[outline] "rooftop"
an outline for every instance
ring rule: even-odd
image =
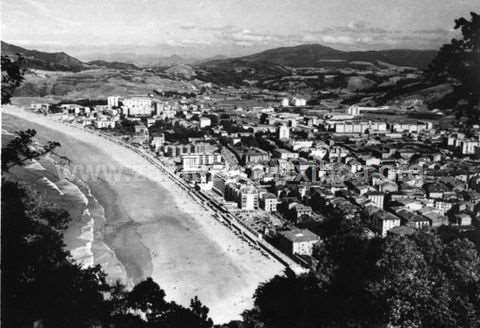
[[[293,242],[297,242],[316,241],[320,241],[320,237],[309,230],[307,229],[302,229],[294,228],[294,229],[286,231],[280,232],[281,235],[285,238]]]

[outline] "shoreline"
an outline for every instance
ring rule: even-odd
[[[142,241],[149,250],[152,261],[152,277],[166,292],[168,298],[185,305],[196,295],[211,309],[211,316],[217,324],[240,318],[240,313],[254,305],[252,295],[259,283],[267,281],[275,275],[283,272],[283,265],[272,259],[266,258],[259,252],[233,234],[229,229],[214,219],[211,212],[195,201],[192,196],[169,179],[165,174],[141,156],[132,151],[89,132],[71,128],[64,124],[43,116],[10,106],[4,106],[7,114],[44,126],[96,147],[125,167],[139,175],[147,178],[168,192],[168,204],[162,214],[168,220],[181,225],[174,230],[169,226],[158,226],[158,221],[141,221],[136,229]],[[159,236],[167,237],[179,231],[183,237],[191,240],[177,240],[174,248],[164,249]],[[195,243],[201,243],[205,240],[216,245],[195,249]],[[187,215],[179,222],[174,218],[169,218],[169,214],[176,216],[179,211]],[[204,283],[217,289],[213,292],[205,290]],[[191,278],[198,275],[197,270],[204,274],[196,281]],[[150,232],[156,229],[160,229],[155,235]],[[178,271],[176,275],[169,274],[170,271]],[[221,288],[215,285],[224,284]],[[216,255],[211,258],[213,251]],[[218,254],[223,255],[219,260]],[[184,268],[179,271],[178,266]]]

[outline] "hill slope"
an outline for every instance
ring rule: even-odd
[[[16,58],[18,53],[24,56],[26,67],[29,68],[56,71],[80,71],[88,68],[88,65],[77,59],[63,52],[50,53],[27,49],[7,43],[3,41],[1,43],[1,54]]]
[[[88,64],[90,65],[107,68],[114,69],[132,69],[134,70],[139,69],[136,65],[128,63],[126,63],[115,61],[93,60],[95,61],[89,61]]]
[[[298,46],[275,48],[247,56],[230,59],[216,60],[215,62],[241,61],[250,63],[257,62],[266,62],[279,65],[298,67],[322,67],[328,65],[329,62],[348,62],[343,65],[347,66],[349,62],[365,61],[375,64],[380,61],[399,66],[409,66],[419,68],[424,68],[431,62],[437,51],[433,50],[403,50],[357,51],[347,52],[328,47],[318,44],[307,44]],[[213,62],[204,62],[203,64],[208,64]]]
[[[244,80],[260,80],[287,75],[296,69],[308,67],[330,69],[356,68],[369,66],[369,69],[382,68],[389,65],[414,67],[420,69],[426,68],[437,52],[433,50],[393,50],[371,51],[355,51],[351,52],[343,51],[317,44],[309,44],[290,47],[283,47],[268,50],[248,56],[203,62],[196,65],[200,77],[206,80],[219,83],[238,83]]]

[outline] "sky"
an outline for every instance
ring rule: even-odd
[[[447,42],[459,32],[453,29],[454,19],[462,16],[467,17],[471,11],[480,12],[480,0],[160,0],[1,0],[1,25],[0,36],[2,40],[24,47],[47,51],[63,51],[81,58],[104,57],[121,53],[162,56],[177,55],[199,58],[221,54],[229,56],[239,56],[270,48],[308,43],[318,43],[343,50],[371,50],[399,48],[424,49],[434,49]]]

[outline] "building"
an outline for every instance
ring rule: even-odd
[[[315,245],[320,242],[320,237],[309,230],[303,229],[293,228],[295,229],[284,231],[279,233],[279,242],[283,250],[293,255],[302,255],[311,256]]]
[[[39,112],[48,113],[48,112],[50,108],[50,104],[46,103],[34,103],[30,105],[30,108],[35,111]]]
[[[148,143],[149,139],[149,133],[148,129],[145,125],[141,124],[136,124],[134,127],[134,132],[132,140],[132,142],[140,144]]]
[[[306,99],[297,97],[292,97],[290,100],[290,104],[293,106],[297,107],[301,107],[306,106]]]
[[[312,140],[304,140],[298,139],[296,140],[290,140],[288,144],[290,149],[291,148],[294,152],[295,151],[302,149],[306,149],[310,150],[312,148],[313,142]]]
[[[182,167],[184,172],[196,171],[201,170],[205,170],[212,166],[217,165],[222,165],[222,157],[220,154],[210,153],[194,153],[196,154],[182,155]]]
[[[123,100],[124,113],[125,113],[129,116],[151,116],[153,112],[153,107],[152,98],[145,96],[136,96],[134,97],[130,97]]]
[[[112,119],[103,117],[96,120],[95,120],[94,124],[97,129],[104,129],[115,128],[115,121]]]
[[[385,194],[381,192],[367,192],[366,195],[367,198],[377,207],[381,209],[385,208],[384,207],[384,204]]]
[[[277,211],[277,207],[278,201],[275,195],[271,193],[264,193],[260,198],[260,204],[261,208],[267,212],[275,212]]]
[[[257,190],[254,186],[240,183],[228,183],[225,188],[225,199],[228,201],[232,201],[236,202],[239,208],[243,210],[254,210],[258,208],[259,198],[259,194]],[[214,183],[214,189],[215,187],[215,181]]]
[[[213,190],[220,194],[220,195],[225,197],[226,195],[226,188],[227,184],[236,182],[236,178],[233,177],[227,174],[221,173],[219,172],[214,174],[212,179],[213,181]]]
[[[258,192],[255,187],[251,186],[243,186],[240,188],[239,195],[238,204],[240,209],[245,210],[254,210],[258,208]]]
[[[194,153],[206,153],[207,151],[207,145],[204,143],[197,143],[193,144],[174,144],[164,145],[163,147],[163,151],[166,157],[176,157],[184,155],[186,155]]]
[[[298,153],[289,151],[285,149],[279,148],[276,149],[272,151],[272,152],[275,157],[278,158],[286,160],[293,159],[297,159],[299,158],[299,154]]]
[[[308,206],[301,204],[296,204],[294,207],[293,212],[294,210],[295,217],[297,220],[301,218],[303,216],[312,216],[312,208],[309,206]]]
[[[211,126],[211,119],[207,117],[201,117],[200,116],[199,121],[200,128],[204,128],[210,126]]]
[[[360,107],[356,105],[354,105],[350,106],[347,110],[347,114],[349,115],[356,116],[360,114]]]
[[[267,152],[261,149],[253,147],[251,147],[242,154],[241,161],[243,165],[246,165],[270,160],[270,153]]]
[[[289,140],[290,138],[290,131],[289,127],[285,125],[282,125],[278,127],[277,136],[279,140]]]
[[[401,225],[401,219],[397,216],[383,210],[379,209],[373,211],[371,218],[373,225],[372,229],[383,237],[385,237],[388,231],[393,228]]]
[[[472,220],[471,216],[465,213],[457,213],[459,214],[455,214],[453,217],[452,223],[455,225],[464,226],[469,226],[472,224]]]
[[[419,132],[423,130],[428,130],[432,128],[432,123],[430,122],[396,122],[398,123],[394,123],[391,127],[392,132]]]
[[[476,148],[480,148],[480,142],[476,141],[468,140],[463,140],[461,143],[461,154],[464,155],[472,155],[476,153]]]
[[[162,146],[164,145],[165,141],[165,136],[163,133],[158,136],[153,137],[152,142],[151,140],[151,145],[154,149],[154,151],[158,153]]]
[[[115,108],[119,107],[119,103],[120,97],[116,96],[110,96],[108,97],[107,98],[107,104],[108,108]]]

